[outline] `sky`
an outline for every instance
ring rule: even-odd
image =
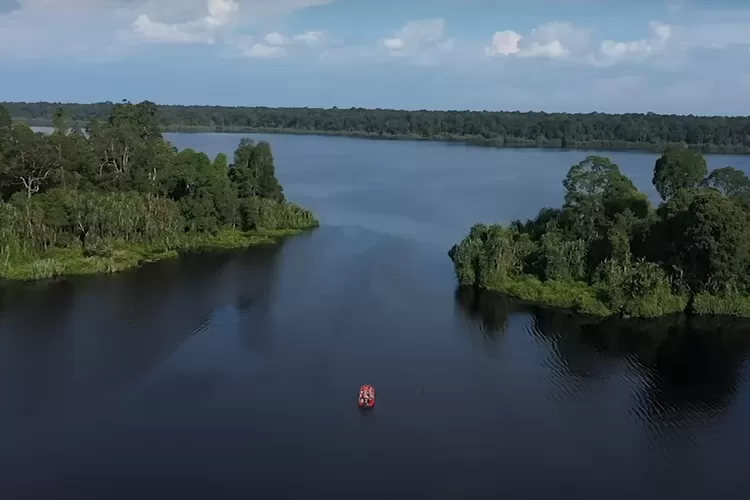
[[[321,0],[0,0],[0,101],[94,102],[147,99],[162,104],[203,104],[253,106],[359,107],[409,109],[473,109],[563,112],[646,112],[707,115],[750,115],[750,0]]]

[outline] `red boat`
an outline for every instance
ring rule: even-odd
[[[363,385],[360,389],[358,399],[358,406],[362,408],[369,408],[374,407],[375,403],[375,390],[373,386],[369,385]]]

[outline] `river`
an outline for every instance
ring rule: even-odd
[[[441,143],[375,141],[335,137],[250,134],[273,144],[277,171],[288,198],[317,212],[322,227],[272,246],[165,261],[115,275],[74,278],[51,284],[23,284],[0,290],[0,498],[133,498],[511,499],[666,499],[745,498],[749,482],[745,447],[750,440],[749,326],[739,321],[710,321],[688,325],[664,321],[603,329],[562,313],[521,306],[494,294],[457,293],[448,250],[476,222],[506,222],[561,203],[566,170],[588,154],[580,151],[493,149]],[[176,147],[232,154],[241,134],[167,134]],[[656,197],[650,184],[655,154],[606,152],[641,189]],[[358,387],[366,382],[377,386],[379,403],[372,412],[360,412],[355,404]],[[709,165],[750,169],[750,157],[709,156]]]

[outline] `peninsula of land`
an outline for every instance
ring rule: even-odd
[[[514,221],[509,226],[475,224],[466,238],[449,251],[460,285],[496,290],[529,302],[600,316],[655,317],[683,311],[694,314],[750,315],[750,181],[744,172],[732,167],[721,168],[708,173],[706,161],[699,153],[683,148],[670,148],[655,162],[653,184],[664,201],[655,209],[610,159],[592,155],[570,169],[563,183],[566,193],[562,208],[543,208],[535,218],[526,222]]]
[[[11,111],[0,105],[0,279],[29,280],[65,275],[113,272],[136,266],[144,262],[173,257],[182,252],[239,247],[276,241],[278,237],[317,226],[318,222],[310,211],[288,202],[276,177],[273,157],[269,144],[242,139],[231,163],[223,153],[213,159],[190,149],[178,151],[163,138],[157,108],[153,103],[145,101],[139,104],[123,103],[108,107],[109,113],[103,122],[93,115],[84,132],[62,106],[52,112],[53,134],[34,133],[27,124],[13,124]]]

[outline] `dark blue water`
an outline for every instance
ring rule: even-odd
[[[476,221],[503,221],[532,215],[542,206],[560,204],[566,168],[584,158],[586,152],[484,149],[456,145],[271,135],[279,174],[289,198],[318,212],[323,227],[273,246],[162,262],[117,275],[77,278],[49,285],[25,285],[0,290],[0,498],[503,498],[663,498],[746,498],[750,407],[748,364],[750,329],[745,322],[668,320],[652,323],[596,325],[562,313],[522,306],[496,295],[457,291],[447,251]],[[655,155],[613,152],[611,157],[644,191],[650,181]],[[171,135],[176,146],[231,154],[239,135]],[[378,406],[371,412],[360,412],[355,403],[358,387],[369,382],[378,388]],[[747,157],[709,157],[712,166],[750,167]]]

